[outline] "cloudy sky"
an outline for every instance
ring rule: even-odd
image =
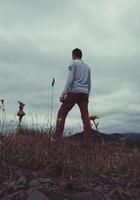
[[[136,0],[72,0],[74,1],[62,0],[58,1],[54,0],[0,0],[0,93],[0,97],[6,98],[7,119],[16,120],[17,100],[20,100],[26,103],[26,114],[25,121],[37,120],[41,123],[48,123],[50,116],[50,107],[51,85],[52,78],[55,77],[56,81],[54,92],[54,101],[53,120],[55,120],[58,109],[60,105],[59,101],[59,97],[63,89],[67,75],[67,69],[71,56],[71,52],[75,47],[82,48],[84,56],[83,59],[91,67],[92,73],[92,88],[89,107],[91,114],[96,114],[100,116],[100,130],[106,132],[140,132],[140,83],[139,79],[140,73],[140,25],[139,21],[140,17],[140,1]],[[76,106],[71,112],[66,122],[66,127],[73,126],[79,130],[83,129],[78,108]]]

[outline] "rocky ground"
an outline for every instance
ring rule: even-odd
[[[131,149],[123,144],[122,141],[118,142],[98,143],[93,140],[85,144],[85,141],[81,139],[68,139],[57,142],[52,140],[47,135],[21,135],[15,136],[7,136],[3,138],[0,148],[0,157],[1,161],[0,166],[0,199],[3,200],[122,200],[140,200],[140,149]]]

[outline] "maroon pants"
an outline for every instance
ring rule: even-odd
[[[65,120],[69,111],[72,109],[75,104],[77,104],[79,107],[81,113],[81,117],[83,122],[83,127],[85,135],[86,136],[91,136],[91,127],[89,118],[88,107],[88,102],[89,96],[88,94],[80,93],[68,93],[58,112],[57,118],[56,131],[56,135],[60,137],[62,136],[64,130]]]

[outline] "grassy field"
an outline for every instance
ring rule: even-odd
[[[73,139],[67,138],[56,141],[52,140],[46,133],[29,130],[22,132],[23,133],[6,135],[1,137],[0,150],[0,200],[7,200],[26,199],[32,191],[39,191],[47,196],[51,200],[82,200],[86,199],[109,200],[111,199],[116,200],[127,200],[140,199],[140,149],[137,148],[133,149],[128,147],[122,142],[97,143],[93,140],[87,142],[83,139]]]

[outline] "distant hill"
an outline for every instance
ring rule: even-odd
[[[126,133],[121,135],[125,135],[128,139],[133,140],[140,140],[140,133]]]
[[[140,147],[140,133],[114,133],[110,134],[99,132],[97,132],[97,131],[93,129],[92,131],[93,135],[93,140],[98,141],[104,140],[102,141],[107,142],[113,142],[117,141],[115,142],[123,141],[128,145],[131,147]],[[80,132],[70,136],[70,138],[76,138],[74,139],[78,138],[76,139],[80,138],[79,139],[83,137],[84,132]]]

